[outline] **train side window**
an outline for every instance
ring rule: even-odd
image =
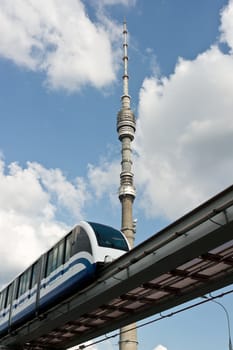
[[[7,288],[6,288],[2,291],[1,295],[2,294],[1,302],[0,309],[4,309],[5,307],[5,303],[7,291]]]
[[[8,286],[7,289],[7,293],[5,307],[6,307],[10,304],[12,292],[13,286],[13,284],[12,284]]]
[[[1,311],[3,307],[4,297],[4,292],[3,290],[0,294],[0,309]]]
[[[6,289],[4,289],[3,291],[2,289],[0,300],[0,309],[1,311],[4,307],[4,303],[6,294]]]
[[[28,290],[29,290],[30,283],[31,277],[32,268],[30,267],[25,273],[25,288],[24,292]]]
[[[17,277],[14,283],[14,287],[13,298],[16,299],[18,295],[19,283],[19,277]]]
[[[5,290],[1,291],[0,296],[0,310],[2,310],[4,301],[4,291]]]
[[[84,229],[81,227],[80,226],[80,231],[77,233],[73,249],[72,255],[73,255],[81,251],[85,251],[91,254],[92,254],[92,250],[89,237],[88,236]]]
[[[36,262],[32,265],[32,273],[31,278],[30,289],[33,288],[37,281],[37,279],[39,271],[39,265],[38,261]]]
[[[53,249],[52,249],[48,252],[47,256],[47,260],[46,273],[46,277],[52,272],[53,256]]]
[[[51,273],[58,267],[60,263],[60,261],[61,257],[63,261],[63,245],[61,244],[62,242],[56,246],[48,252],[47,259],[46,276],[46,277]]]
[[[58,248],[57,263],[57,267],[58,267],[63,264],[64,252],[64,239],[58,244]]]
[[[24,282],[24,274],[22,274],[19,278],[18,290],[17,297],[18,297],[23,294]]]
[[[18,291],[18,297],[25,293],[29,288],[31,275],[31,268],[30,268],[24,272],[20,277]]]
[[[58,248],[57,246],[53,248],[53,252],[52,267],[52,271],[54,271],[56,269],[57,265]]]
[[[72,245],[72,231],[66,236],[65,243],[65,262],[66,262],[70,259],[71,255]]]

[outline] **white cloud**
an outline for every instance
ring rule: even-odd
[[[233,53],[233,20],[232,22],[233,14],[233,0],[230,0],[228,4],[223,10],[221,14],[221,28],[220,26],[221,34],[221,41],[227,43],[231,49],[231,53]]]
[[[100,166],[93,167],[95,166],[89,164],[88,175],[88,180],[94,191],[97,198],[101,198],[106,192],[113,203],[118,203],[117,195],[117,191],[119,186],[120,162],[120,161],[111,162],[103,161]]]
[[[120,5],[129,6],[133,6],[135,5],[137,0],[99,0],[98,3],[99,5],[103,6],[112,5],[110,6],[115,5]]]
[[[49,191],[50,195],[54,194],[56,196],[56,200],[59,207],[61,206],[67,210],[76,218],[80,218],[82,215],[82,209],[87,201],[90,199],[90,195],[87,190],[87,186],[85,182],[82,178],[78,178],[72,183],[67,180],[60,169],[46,169],[41,165],[37,163],[30,163],[29,161],[28,165],[31,172],[33,172],[34,176],[38,178],[43,186]]]
[[[91,342],[93,341],[89,341],[85,343],[81,344],[78,345],[71,348],[68,349],[70,350],[77,350],[83,346],[85,346],[84,349],[91,350],[113,350],[114,348],[114,347],[110,341],[106,339],[99,345],[96,345]]]
[[[7,169],[2,159],[0,162],[0,190],[1,194],[0,199],[0,266],[7,267],[1,271],[0,280],[0,284],[5,283],[17,273],[27,266],[53,243],[66,233],[68,229],[67,225],[61,222],[58,217],[57,213],[59,209],[68,213],[70,218],[76,221],[81,219],[83,207],[88,199],[89,195],[81,179],[75,180],[74,184],[67,180],[59,169],[47,169],[37,163],[28,163],[27,167],[23,168],[15,163],[11,163]]]
[[[84,346],[84,349],[91,350],[98,350],[98,349],[94,344],[93,346],[91,341],[90,341],[85,343],[78,345],[80,346],[74,346],[74,347],[67,349],[70,350],[77,350],[83,346]]]
[[[155,347],[154,350],[167,350],[167,348],[162,345],[159,345]]]
[[[233,173],[232,156],[231,151],[233,147],[233,121],[232,117],[233,103],[233,82],[231,78],[233,71],[233,56],[229,54],[223,54],[216,45],[199,55],[192,61],[179,59],[174,72],[170,77],[158,79],[153,76],[144,80],[140,93],[138,131],[136,142],[136,147],[138,154],[136,169],[137,179],[144,187],[144,194],[148,200],[141,203],[149,215],[164,215],[170,218],[174,218],[192,208],[205,199],[232,183]],[[232,1],[221,16],[228,24],[228,29],[233,20],[229,9],[233,7]],[[225,28],[223,23],[221,28]]]
[[[43,71],[46,75],[46,82],[49,87],[55,89],[65,89],[69,91],[73,91],[78,90],[87,84],[91,85],[97,88],[102,88],[115,80],[115,76],[117,65],[115,59],[118,58],[118,52],[113,50],[114,43],[118,40],[119,26],[105,16],[100,16],[99,21],[95,23],[88,17],[84,4],[81,0],[48,0],[45,2],[39,2],[36,0],[2,0],[0,3],[0,31],[2,34],[0,38],[0,56],[11,60],[16,64],[35,71]],[[124,0],[121,4],[125,5],[129,2]],[[115,35],[112,35],[113,30],[110,28],[115,29]]]
[[[137,200],[149,216],[163,216],[173,219],[183,214],[227,186],[232,184],[233,174],[232,154],[233,144],[233,120],[232,116],[233,106],[233,53],[223,54],[216,43],[206,51],[200,54],[192,61],[180,58],[177,63],[173,75],[159,79],[155,76],[145,78],[140,92],[139,111],[136,137],[134,146],[138,156],[134,160],[136,186],[142,195]],[[222,23],[220,30],[225,41],[231,46],[233,42],[233,32],[231,28],[233,21],[232,11],[233,7],[233,0],[229,4],[221,14]],[[105,183],[112,187],[112,167],[98,167],[95,171],[92,167],[92,174],[103,172],[103,181],[100,185],[95,180],[96,187],[102,191]],[[108,186],[104,191],[108,191]]]

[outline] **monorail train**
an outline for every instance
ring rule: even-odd
[[[4,335],[30,319],[54,305],[60,300],[71,295],[93,281],[99,264],[111,261],[117,258],[129,250],[129,245],[125,237],[120,231],[108,226],[91,222],[81,221],[79,225],[75,226],[72,230],[55,245],[15,279],[0,292],[0,336]]]

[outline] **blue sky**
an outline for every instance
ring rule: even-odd
[[[138,219],[136,240],[137,244],[214,194],[232,184],[233,173],[232,158],[233,136],[233,0],[147,0],[86,0],[49,0],[40,3],[35,0],[0,0],[0,121],[0,265],[5,267],[0,274],[0,285],[5,283],[46,249],[80,219],[89,219],[120,227],[120,206],[117,194],[119,183],[120,161],[120,146],[116,131],[116,116],[120,106],[120,97],[122,93],[122,22],[126,16],[129,33],[129,65],[131,104],[137,117],[137,132],[134,144],[134,166],[137,195],[134,208],[134,217]],[[154,350],[160,344],[168,350],[227,348],[227,337],[225,321],[216,305],[207,305],[144,328],[139,333],[140,349]],[[98,345],[98,350],[111,350],[116,348],[116,342]],[[231,308],[232,297],[225,297],[222,301]],[[9,251],[14,251],[14,255],[9,255]]]

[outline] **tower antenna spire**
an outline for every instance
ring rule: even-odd
[[[133,182],[132,161],[132,154],[131,143],[134,139],[136,128],[135,116],[130,107],[130,100],[128,82],[129,82],[128,67],[128,57],[127,26],[126,21],[124,18],[123,27],[123,82],[123,94],[121,98],[121,108],[117,116],[117,130],[119,139],[122,145],[122,155],[119,194],[119,199],[121,203],[122,211],[121,229],[128,240],[131,248],[134,246],[135,227],[133,220],[133,203],[136,196],[136,190]],[[120,333],[119,348],[121,350],[137,350],[137,336],[136,327],[130,325],[121,329]]]
[[[128,85],[129,78],[128,73],[128,47],[127,36],[128,34],[126,21],[124,18],[123,29],[123,55],[124,71],[123,78],[123,88],[122,105],[122,109],[125,108],[130,108],[130,99]]]

